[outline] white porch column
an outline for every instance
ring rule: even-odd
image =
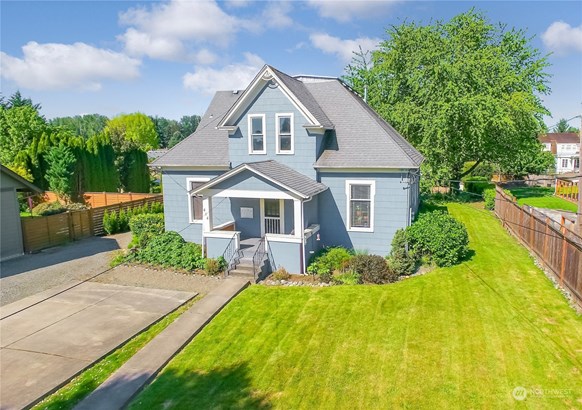
[[[295,232],[294,236],[298,238],[302,238],[303,236],[303,221],[302,208],[302,204],[301,200],[297,199],[293,199],[294,205],[294,232]]]
[[[212,198],[210,197],[204,197],[203,200],[203,232],[209,232],[213,229],[212,218]]]

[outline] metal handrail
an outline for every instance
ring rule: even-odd
[[[225,274],[227,275],[230,271],[232,266],[235,265],[237,260],[240,259],[240,249],[236,246],[236,242],[237,234],[235,233],[232,237],[227,246],[222,256],[227,263]]]
[[[265,252],[265,236],[263,236],[260,240],[256,250],[254,254],[253,255],[253,272],[254,278],[256,281],[257,277],[257,267],[259,267],[262,262],[264,258]]]
[[[271,268],[272,270],[275,266],[274,259],[269,245],[266,240],[266,236],[263,236],[260,240],[256,250],[253,256],[253,269],[254,279],[257,280],[257,275],[258,269],[262,264],[266,254]]]

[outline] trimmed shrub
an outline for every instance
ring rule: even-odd
[[[215,259],[208,258],[204,260],[204,269],[208,275],[214,276],[219,274],[223,272],[226,268],[226,260],[221,256]]]
[[[131,217],[129,221],[129,227],[133,235],[132,243],[143,248],[154,237],[163,233],[164,231],[164,215],[159,213],[148,214],[140,214]]]
[[[354,272],[360,275],[361,279],[364,283],[370,283],[379,284],[393,282],[398,279],[398,275],[390,270],[385,259],[378,255],[356,255],[350,260],[349,268]]]
[[[468,234],[464,225],[443,211],[435,211],[422,214],[411,226],[407,228],[407,236],[409,240],[409,244],[417,255],[422,256],[427,256],[438,266],[451,266],[460,262],[468,254]]]
[[[201,252],[201,246],[196,244],[187,242],[177,233],[169,231],[158,235],[152,238],[145,247],[135,254],[135,260],[144,263],[166,267],[170,267],[184,269],[190,271],[201,267],[204,263]]]
[[[416,265],[416,259],[413,251],[407,249],[408,238],[405,230],[399,228],[396,232],[393,238],[391,246],[391,250],[388,262],[389,266],[394,273],[401,275],[409,275],[414,273]]]
[[[47,216],[61,213],[66,212],[66,208],[58,201],[52,202],[44,202],[40,204],[33,208],[33,214],[40,216]]]
[[[121,232],[126,232],[130,229],[129,225],[130,219],[134,216],[144,214],[158,214],[163,213],[163,203],[154,202],[152,203],[143,205],[117,211],[105,211],[103,221],[104,230],[109,234],[113,234]]]
[[[311,259],[307,271],[311,274],[315,274],[324,275],[333,273],[334,271],[338,271],[342,272],[346,270],[349,264],[349,262],[354,256],[354,252],[342,247],[327,247],[322,249],[315,255]]]
[[[486,189],[483,193],[484,200],[485,202],[485,206],[484,204],[485,209],[492,210],[495,208],[495,204],[496,190],[494,189]]]
[[[360,284],[362,283],[361,276],[361,275],[354,271],[349,271],[344,273],[337,275],[333,278],[334,282],[338,284],[353,285]]]
[[[271,274],[271,279],[276,280],[287,280],[290,278],[290,274],[289,273],[284,267],[281,267]]]
[[[108,212],[107,209],[104,213],[103,220],[103,229],[110,235],[119,232],[119,222],[117,213],[115,211],[111,212]]]
[[[476,194],[481,195],[483,194],[484,190],[489,189],[494,186],[487,177],[482,177],[474,176],[464,180],[464,189],[468,192]]]

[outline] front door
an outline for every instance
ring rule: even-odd
[[[264,222],[263,220],[264,232],[266,234],[281,234],[281,215],[282,211],[281,207],[282,201],[278,199],[264,199]]]

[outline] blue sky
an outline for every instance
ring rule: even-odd
[[[446,20],[473,7],[485,12],[491,21],[526,30],[528,36],[533,36],[532,44],[545,54],[549,52],[552,94],[543,98],[553,117],[546,120],[550,124],[562,117],[570,118],[582,112],[582,1],[497,1],[479,2],[457,1],[325,1],[321,0],[256,2],[240,0],[216,2],[184,1],[155,2],[151,1],[1,1],[1,93],[6,96],[18,89],[43,106],[42,113],[48,118],[97,112],[108,116],[136,111],[178,119],[183,115],[202,114],[216,89],[243,88],[265,62],[289,74],[311,74],[340,76],[351,55],[351,50],[357,47],[372,48],[385,37],[385,28],[406,20],[428,23],[432,20]]]

